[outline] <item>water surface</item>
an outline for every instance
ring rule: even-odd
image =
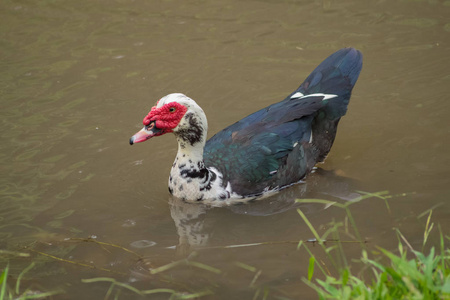
[[[13,280],[32,260],[37,264],[27,275],[23,285],[39,290],[63,290],[60,299],[102,299],[108,291],[108,283],[84,283],[82,279],[110,277],[142,289],[169,288],[183,292],[213,291],[212,299],[273,299],[316,298],[315,293],[300,280],[306,276],[309,257],[305,251],[296,249],[296,241],[314,238],[298,214],[293,200],[297,197],[347,201],[358,191],[372,192],[389,191],[389,210],[383,200],[372,198],[352,206],[352,212],[362,237],[370,241],[367,247],[382,246],[393,250],[398,242],[392,227],[399,228],[414,247],[421,248],[425,218],[419,215],[433,207],[432,220],[444,229],[450,226],[449,125],[450,1],[235,1],[101,1],[3,1],[0,5],[1,62],[0,75],[1,131],[0,218],[0,249],[32,253],[30,258],[0,256],[2,268],[9,261]],[[319,63],[334,51],[349,46],[362,50],[364,57],[363,70],[353,92],[347,115],[341,120],[336,141],[322,169],[308,178],[307,183],[287,190],[275,197],[247,206],[209,209],[198,205],[189,205],[170,198],[167,189],[169,171],[176,152],[176,141],[170,134],[130,148],[127,139],[141,127],[141,120],[160,97],[173,92],[183,92],[197,101],[208,115],[209,136],[252,112],[282,99],[296,88]],[[302,209],[320,233],[324,233],[331,221],[344,221],[345,213],[337,208],[303,204]],[[192,255],[191,259],[216,268],[220,273],[183,265],[156,276],[148,274],[148,270]],[[357,243],[345,247],[348,258],[359,258],[361,249]],[[271,241],[269,245],[232,248],[218,247]],[[79,241],[89,237],[121,248]],[[32,250],[79,263],[75,265],[33,252]],[[124,290],[120,296],[127,300],[140,297]],[[150,297],[168,299],[167,293]],[[320,258],[320,249],[311,247]],[[96,266],[96,271],[80,264]],[[241,263],[251,266],[251,270],[243,268]]]

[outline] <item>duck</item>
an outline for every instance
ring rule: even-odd
[[[181,93],[173,93],[160,98],[143,120],[144,127],[129,139],[131,145],[149,140],[155,137],[170,133],[174,134],[178,143],[178,150],[170,172],[168,183],[169,194],[186,202],[217,204],[217,205],[239,203],[266,197],[295,184],[304,182],[306,176],[314,170],[317,163],[324,162],[334,142],[340,118],[346,114],[351,94],[362,68],[362,53],[354,48],[343,48],[332,54],[316,67],[301,85],[283,100],[263,108],[227,127],[207,140],[208,123],[204,111],[194,100]]]

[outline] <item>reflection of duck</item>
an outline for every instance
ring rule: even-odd
[[[179,141],[178,153],[172,168],[169,180],[169,190],[173,195],[186,201],[224,203],[247,200],[269,195],[273,192],[298,182],[310,172],[316,163],[324,160],[332,145],[335,137],[339,120],[346,112],[351,92],[362,68],[362,54],[353,48],[345,48],[334,53],[318,66],[299,87],[284,100],[260,110],[219,132],[206,143],[207,122],[205,114],[195,101],[182,94],[171,94],[163,97],[144,119],[144,128],[130,139],[130,144],[144,141],[152,137],[173,132]]]
[[[174,221],[179,239],[179,243],[177,247],[177,253],[182,255],[187,253],[192,248],[205,247],[208,242],[210,234],[204,227],[204,224],[206,213],[209,208],[208,206],[188,203],[174,197],[170,197],[169,201],[171,216]]]
[[[274,195],[262,200],[247,203],[246,205],[235,205],[222,208],[213,207],[209,205],[189,203],[175,197],[170,197],[169,203],[170,207],[171,215],[174,221],[179,237],[179,243],[177,247],[177,253],[184,256],[192,249],[201,248],[211,246],[217,246],[215,242],[209,241],[213,236],[212,231],[221,232],[222,226],[226,226],[226,232],[234,231],[233,227],[227,227],[231,224],[235,224],[239,228],[238,220],[247,216],[256,216],[265,217],[283,213],[294,208],[301,207],[303,211],[309,214],[316,212],[323,209],[323,205],[309,204],[299,204],[294,201],[299,198],[323,198],[348,201],[354,199],[360,195],[352,192],[356,187],[356,182],[349,178],[337,176],[333,171],[326,171],[318,168],[315,173],[311,174],[307,182],[295,186],[289,189],[285,189]],[[213,239],[218,240],[221,245],[223,244],[221,236]],[[255,242],[246,240],[241,243]],[[234,214],[228,214],[229,210]],[[248,219],[243,223],[248,223]]]

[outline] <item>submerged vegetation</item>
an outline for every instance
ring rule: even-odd
[[[398,246],[395,252],[371,245],[362,239],[350,209],[352,205],[369,198],[383,199],[389,211],[388,199],[392,197],[385,192],[373,193],[358,192],[363,196],[351,202],[340,203],[318,199],[300,199],[297,203],[312,203],[342,208],[345,212],[345,219],[341,222],[332,221],[323,234],[319,236],[319,231],[312,224],[302,210],[298,209],[298,213],[315,238],[304,241],[265,242],[236,245],[218,246],[204,249],[226,249],[244,247],[257,247],[266,245],[297,244],[297,249],[306,251],[310,255],[306,278],[302,278],[302,282],[317,292],[319,299],[450,299],[450,250],[447,246],[450,237],[445,235],[440,227],[433,224],[432,219],[433,208],[425,212],[418,217],[427,216],[424,228],[422,247],[420,251],[414,249],[399,229],[393,229],[398,238]],[[119,277],[98,277],[81,279],[84,284],[109,284],[105,289],[104,299],[117,299],[128,298],[133,294],[139,297],[151,297],[156,294],[169,299],[198,299],[215,293],[216,284],[193,287],[176,281],[169,271],[186,268],[203,272],[213,281],[217,278],[228,276],[225,271],[195,260],[198,252],[192,252],[188,257],[160,266],[148,268],[148,272],[157,284],[151,289],[139,289],[131,283],[120,282]],[[47,299],[64,292],[63,290],[41,291],[35,288],[28,287],[24,289],[22,281],[27,273],[36,266],[33,262],[12,280],[8,277],[11,270],[8,263],[0,275],[0,300],[21,299]],[[249,272],[252,276],[248,286],[253,292],[253,299],[290,299],[289,297],[278,295],[268,287],[258,283],[262,270],[243,262],[234,262],[233,266]],[[112,270],[99,268],[57,257],[29,248],[31,252],[46,258],[81,267],[91,268],[117,275],[128,275]],[[139,254],[117,245],[97,241],[90,238],[86,239],[72,238],[72,242],[91,242],[103,248],[110,247],[129,253],[139,260],[143,259]],[[344,243],[360,244],[361,250],[361,257],[349,263],[344,250]],[[29,257],[31,253],[21,252],[14,252],[3,250],[0,255],[12,255],[16,257]],[[428,245],[432,231],[437,228],[439,235],[438,243],[432,246]],[[340,236],[344,234],[352,239],[347,242]],[[319,246],[313,252],[310,245]]]
[[[17,278],[14,288],[9,288],[7,284],[9,269],[9,265],[6,266],[0,276],[0,300],[8,300],[13,299],[17,300],[34,299],[43,299],[63,292],[58,290],[47,292],[42,292],[28,288],[21,292],[21,281],[24,275],[36,265],[32,263],[20,273]]]

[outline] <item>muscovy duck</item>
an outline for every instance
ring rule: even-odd
[[[169,192],[174,196],[190,202],[215,203],[227,203],[242,202],[266,196],[283,188],[299,182],[314,168],[315,164],[324,160],[329,152],[336,135],[338,122],[346,112],[352,90],[357,80],[362,67],[362,53],[352,48],[345,48],[336,52],[323,61],[306,79],[298,88],[283,100],[260,110],[248,116],[219,132],[206,142],[207,120],[204,112],[194,100],[180,93],[170,94],[160,99],[143,120],[144,127],[130,139],[130,144],[146,141],[150,138],[173,132],[178,141],[178,152],[171,170],[169,180]]]

